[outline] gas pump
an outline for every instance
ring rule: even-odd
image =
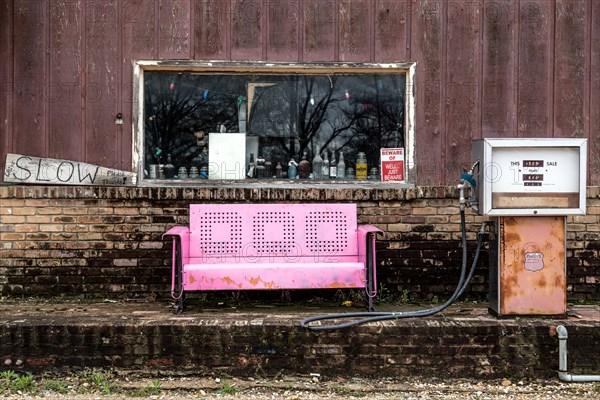
[[[498,317],[533,316],[565,317],[566,312],[566,215],[584,215],[586,211],[586,172],[587,140],[578,138],[560,139],[505,139],[495,138],[475,141],[472,147],[472,158],[479,161],[479,168],[473,176],[476,183],[473,202],[479,214],[492,217],[493,226],[490,236],[490,273],[489,311]]]

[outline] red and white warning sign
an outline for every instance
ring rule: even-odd
[[[402,182],[405,180],[404,171],[404,148],[382,148],[380,153],[381,165],[381,175],[382,181],[395,181]]]

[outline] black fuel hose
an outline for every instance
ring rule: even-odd
[[[477,265],[483,241],[484,231],[483,226],[479,232],[476,252],[470,269],[468,274],[466,274],[467,266],[467,248],[466,231],[464,210],[460,210],[462,239],[461,237],[462,251],[462,257],[461,274],[457,286],[452,296],[443,304],[433,308],[406,312],[361,312],[349,313],[329,314],[311,317],[304,319],[300,323],[302,327],[313,331],[334,330],[346,328],[370,322],[428,316],[441,312],[456,301],[463,293],[469,284]],[[327,320],[342,319],[347,319],[350,318],[359,318],[349,322],[333,325],[308,325],[314,322]]]

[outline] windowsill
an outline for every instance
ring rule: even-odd
[[[358,188],[373,189],[407,189],[416,187],[413,183],[372,180],[331,180],[327,181],[301,180],[290,180],[286,179],[272,180],[258,180],[254,179],[240,180],[216,180],[198,179],[176,180],[144,179],[137,184],[138,187],[224,187],[253,188],[267,188],[330,189],[354,189]]]

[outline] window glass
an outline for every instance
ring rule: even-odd
[[[318,180],[341,179],[380,179],[380,149],[385,148],[404,148],[405,73],[389,73],[275,74],[210,73],[204,72],[145,71],[144,76],[144,177],[148,179],[202,179],[207,177],[246,179],[311,179]],[[220,167],[225,173],[216,172]]]

